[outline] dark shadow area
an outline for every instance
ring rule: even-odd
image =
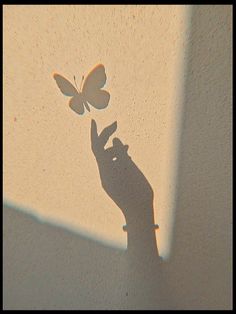
[[[46,223],[40,223],[29,215],[5,205],[3,210],[4,226],[3,234],[4,238],[3,265],[4,309],[82,309],[98,309],[121,308],[126,305],[126,296],[127,288],[124,284],[124,276],[126,268],[125,261],[125,252],[114,248],[110,248],[84,237]]]
[[[232,181],[232,136],[231,132],[232,126],[232,78],[232,6],[192,6],[191,29],[187,59],[186,78],[184,92],[184,99],[182,129],[179,151],[179,165],[176,185],[177,193],[176,200],[174,238],[170,261],[166,263],[163,275],[169,288],[165,292],[170,298],[169,306],[176,309],[232,309],[232,303],[232,225]]]
[[[3,234],[4,238],[3,257],[3,302],[5,310],[15,309],[20,310],[44,310],[107,309],[155,309],[160,307],[159,295],[156,290],[159,283],[151,267],[152,263],[146,264],[130,262],[127,252],[122,250],[108,247],[85,237],[47,223],[41,223],[31,216],[5,204],[3,210],[3,221],[4,225]]]

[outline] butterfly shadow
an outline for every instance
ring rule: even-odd
[[[105,84],[107,79],[105,71],[105,67],[101,64],[99,64],[93,68],[84,79],[83,75],[81,83],[79,89],[77,85],[75,77],[74,75],[74,80],[75,86],[67,79],[60,74],[54,73],[53,77],[55,80],[58,87],[65,96],[70,97],[69,106],[74,112],[80,115],[83,115],[86,108],[90,113],[90,106],[91,106],[99,110],[103,109],[107,107],[110,99],[110,95],[107,91],[102,89]]]

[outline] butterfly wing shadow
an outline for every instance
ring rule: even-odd
[[[69,102],[69,107],[75,112],[80,115],[81,115],[85,112],[84,107],[82,94],[77,91],[77,90],[67,79],[60,75],[55,73],[53,76],[58,86],[62,93],[66,96],[72,97]]]
[[[56,73],[53,76],[57,84],[57,85],[61,91],[65,96],[76,96],[78,93],[77,89],[65,78],[63,76]]]
[[[69,103],[70,108],[75,112],[80,115],[83,115],[85,111],[84,109],[84,105],[82,96],[79,92],[76,96],[72,97]]]
[[[92,90],[88,93],[86,94],[86,98],[89,104],[96,108],[97,109],[103,109],[107,107],[110,99],[110,95],[107,91],[103,90],[96,90],[92,91]]]
[[[97,109],[103,109],[107,107],[110,99],[110,94],[106,91],[100,89],[105,85],[106,81],[106,75],[104,66],[101,64],[99,64],[90,72],[86,78],[82,89],[82,93],[84,98],[90,105]]]

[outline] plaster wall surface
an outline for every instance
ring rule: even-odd
[[[4,309],[160,309],[231,309],[231,256],[231,91],[231,60],[232,8],[228,6],[48,6],[4,6],[4,197],[6,201],[4,207]],[[99,131],[116,120],[118,125],[115,135],[129,146],[128,153],[150,183],[154,193],[154,217],[160,228],[156,233],[159,254],[165,259],[157,262],[153,253],[146,259],[144,255],[134,258],[125,251],[127,244],[126,233],[121,229],[126,220],[119,208],[103,190],[97,164],[92,152],[90,134],[91,118],[96,120]],[[98,62],[105,65],[107,77],[105,88],[111,95],[109,106],[101,111],[93,109],[80,117],[69,109],[68,100],[58,89],[52,76],[55,71],[73,81],[74,74],[79,85],[81,76],[89,72]],[[148,243],[140,237],[136,239],[140,252],[145,252]]]
[[[90,128],[92,118],[96,120],[99,131],[116,120],[118,126],[115,136],[119,137],[123,143],[129,145],[129,154],[148,179],[154,191],[155,221],[161,226],[158,238],[160,250],[168,256],[172,226],[171,196],[174,188],[173,169],[176,159],[174,142],[181,84],[184,75],[182,64],[187,43],[185,34],[188,26],[187,7],[183,6],[49,6],[4,6],[4,140],[4,197],[22,206],[30,208],[47,219],[52,219],[89,233],[102,240],[126,248],[126,236],[121,227],[125,222],[121,213],[114,203],[102,190],[97,166],[91,151]],[[65,97],[57,87],[53,78],[53,73],[58,72],[72,82],[75,74],[79,87],[82,75],[86,74],[98,63],[104,64],[107,76],[105,88],[111,95],[109,106],[101,111],[91,108],[91,112],[80,117],[68,107],[69,97]]]

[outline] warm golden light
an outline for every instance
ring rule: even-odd
[[[16,6],[4,8],[5,23],[4,92],[4,198],[22,207],[28,207],[45,220],[55,220],[74,229],[84,229],[96,239],[104,239],[126,249],[127,236],[122,227],[126,223],[122,212],[108,195],[103,191],[97,165],[91,149],[90,134],[91,118],[96,120],[100,131],[114,121],[118,121],[118,128],[114,136],[118,136],[129,148],[128,153],[151,185],[154,195],[154,211],[155,223],[161,227],[156,232],[160,256],[166,258],[170,255],[171,237],[174,216],[173,207],[175,191],[175,168],[177,153],[178,116],[181,109],[181,75],[186,42],[187,10],[185,6],[130,7],[119,7],[113,12],[114,6],[85,8],[81,12],[77,6],[72,10],[68,7],[63,8],[63,15],[72,20],[73,10],[77,12],[78,17],[83,13],[93,17],[94,22],[99,17],[99,23],[84,25],[84,19],[77,18],[73,23],[68,23],[66,31],[56,17],[62,10],[60,6],[46,8],[29,6],[22,8]],[[51,76],[52,68],[71,77],[85,73],[100,59],[106,68],[107,81],[105,86],[113,98],[110,104],[105,110],[97,111],[91,107],[91,111],[82,116],[75,115],[65,104],[65,98],[60,92]],[[134,13],[144,17],[134,21],[131,28],[124,29],[124,23],[118,23],[121,16],[128,21]],[[33,24],[33,18],[43,12],[44,19]],[[7,27],[12,19],[20,21],[17,26]],[[99,24],[102,29],[98,32],[95,26]],[[85,30],[91,35],[87,39]],[[50,19],[50,29],[46,26]],[[68,41],[69,37],[78,39]],[[100,18],[106,17],[101,24]],[[20,18],[26,14],[26,19]],[[162,21],[163,13],[166,18]],[[94,48],[99,46],[100,51]],[[14,116],[16,121],[11,122]]]

